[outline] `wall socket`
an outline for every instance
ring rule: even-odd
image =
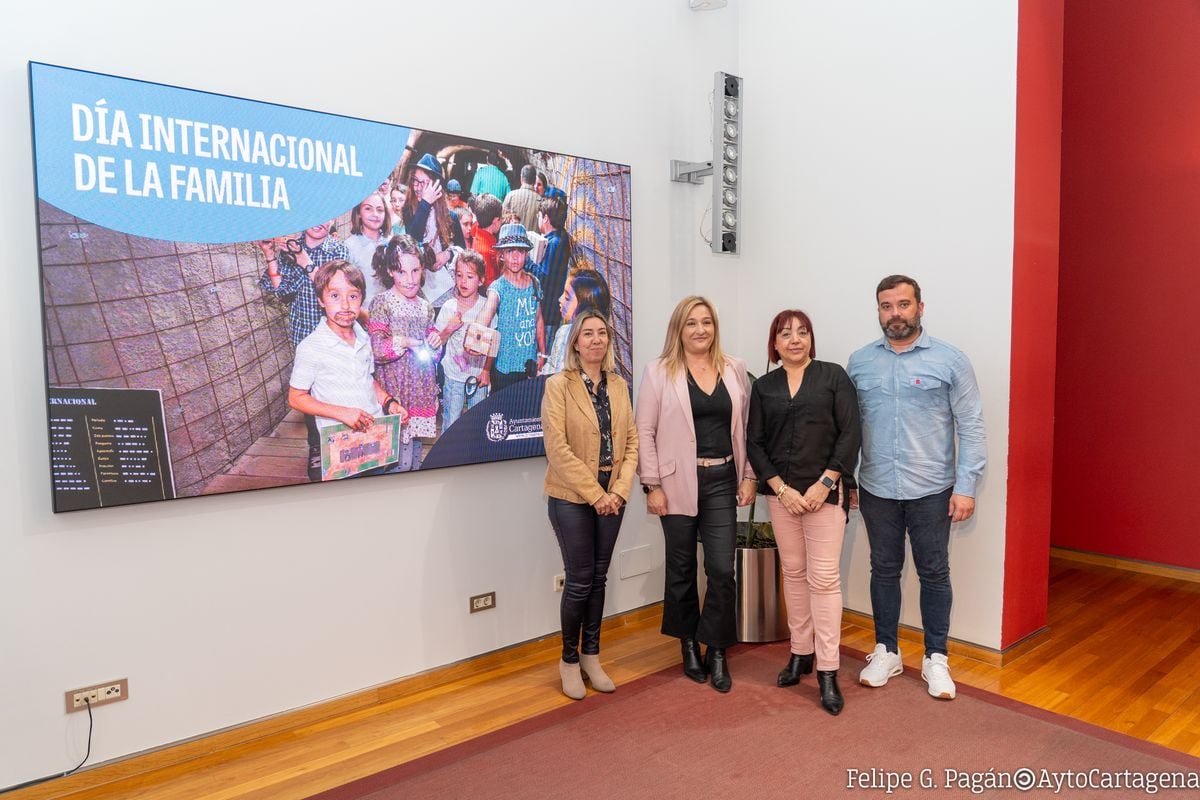
[[[565,587],[565,574],[559,574],[554,577],[554,592],[560,592],[564,591]]]
[[[494,608],[496,604],[496,594],[494,591],[488,593],[470,597],[469,612],[473,613]]]
[[[65,703],[67,713],[84,711],[91,707],[122,701],[128,699],[128,679],[124,678],[101,684],[65,692]]]

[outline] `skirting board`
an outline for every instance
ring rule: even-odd
[[[1186,568],[1141,561],[1056,547],[1050,547],[1050,557],[1179,580],[1200,583],[1200,571]],[[949,639],[947,648],[951,654],[967,657],[995,666],[1003,666],[1024,655],[1044,642],[1049,629],[1044,627],[1002,650],[997,650],[970,643]],[[845,609],[842,620],[868,629],[874,628],[871,615]],[[900,624],[899,638],[923,645],[923,629]]]
[[[1009,664],[1044,642],[1049,631],[1049,627],[1043,627],[1003,650],[998,650],[950,638],[947,643],[947,649],[950,654],[968,658],[999,667]],[[853,624],[869,630],[873,629],[873,619],[870,615],[847,609],[843,609],[843,622]],[[923,629],[900,624],[898,634],[899,638],[905,641],[923,645],[924,636]]]
[[[1195,583],[1200,583],[1200,570],[1136,560],[1057,547],[1050,547],[1051,556],[1067,560],[1163,577]]]

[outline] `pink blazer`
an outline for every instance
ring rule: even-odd
[[[696,436],[685,372],[681,371],[674,379],[669,378],[660,358],[647,365],[642,378],[637,399],[635,419],[639,440],[638,474],[642,483],[661,486],[666,494],[669,514],[698,515],[698,493]],[[732,401],[732,447],[738,479],[755,476],[747,458],[746,439],[750,387],[744,361],[728,356],[722,377]]]

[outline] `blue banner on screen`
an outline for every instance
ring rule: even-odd
[[[247,241],[266,237],[281,229],[303,229],[316,219],[331,219],[358,201],[390,173],[409,136],[406,128],[34,63],[31,72],[39,196],[56,207],[95,224],[149,238],[208,243]]]
[[[82,484],[78,460],[51,457],[54,510],[61,511],[543,455],[539,407],[545,376],[564,368],[573,319],[584,310],[597,309],[613,321],[615,369],[628,380],[632,363],[630,170],[627,165],[521,145],[337,115],[43,64],[29,64],[49,398],[104,396],[106,418],[142,420],[141,397],[159,398],[153,493],[138,483],[144,464],[117,460],[111,471],[131,485],[103,484],[104,493],[61,490]],[[365,451],[386,440],[388,456],[344,469],[330,468],[329,432]],[[48,422],[53,450],[55,431],[63,416],[52,411]],[[397,107],[395,113],[418,119],[422,109]],[[108,458],[107,439],[94,446],[96,458]]]

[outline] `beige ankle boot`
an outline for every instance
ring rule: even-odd
[[[580,700],[586,696],[586,691],[581,674],[580,663],[569,664],[560,660],[559,669],[563,693],[571,699]]]
[[[614,692],[616,687],[614,683],[601,667],[598,655],[580,654],[580,667],[595,690],[602,692]]]

